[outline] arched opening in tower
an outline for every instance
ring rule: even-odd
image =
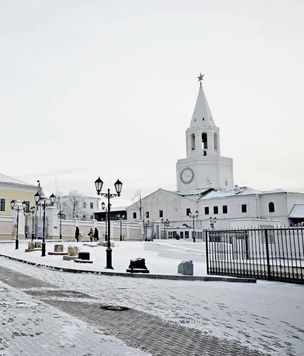
[[[191,149],[194,150],[195,150],[195,134],[192,134],[191,137]]]
[[[203,134],[202,132],[202,149],[208,149],[207,135],[208,134],[204,132]]]
[[[214,133],[214,149],[217,150],[218,150],[218,137],[217,133]]]

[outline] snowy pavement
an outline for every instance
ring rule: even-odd
[[[171,349],[183,350],[177,341],[190,340],[195,331],[207,347],[198,352],[194,343],[184,346],[193,355],[222,355],[221,350],[226,346],[226,355],[249,355],[251,350],[253,355],[263,354],[274,355],[304,355],[304,286],[275,282],[259,281],[255,284],[244,283],[211,282],[151,279],[137,279],[85,273],[78,274],[61,272],[18,262],[4,257],[0,257],[1,324],[6,326],[0,331],[1,343],[0,355],[48,355],[47,351],[34,353],[28,351],[16,352],[22,340],[29,340],[30,346],[27,350],[39,350],[41,343],[40,331],[45,337],[47,329],[50,337],[43,340],[44,345],[56,344],[56,348],[49,354],[56,355],[169,355]],[[144,257],[151,273],[177,274],[177,266],[182,261],[178,258],[160,257],[158,251],[144,250],[144,242],[116,242],[113,252],[113,265],[116,272],[124,272],[128,266],[130,259]],[[42,256],[40,251],[25,253],[26,243],[21,241],[19,250],[15,250],[13,243],[0,243],[0,254],[26,260],[38,264],[42,263],[59,267],[66,266],[80,268],[78,264],[72,261],[63,261],[62,256]],[[92,271],[104,270],[105,258],[105,247],[91,247],[78,243],[82,250],[90,251],[93,264],[80,266]],[[96,313],[96,305],[101,306],[113,305],[130,308],[120,321],[123,312],[108,312]],[[203,246],[192,246],[175,243],[172,247],[189,253],[189,260],[193,249],[199,249]],[[205,275],[205,262],[194,262],[194,274]],[[167,352],[165,347],[158,349],[158,344],[153,345],[153,340],[158,340],[161,336],[170,342]],[[53,251],[54,242],[47,242],[47,251]],[[132,336],[133,344],[128,337],[132,330],[138,331]],[[183,352],[179,353],[175,351],[176,355],[189,355]],[[211,348],[217,352],[207,353]],[[66,247],[72,243],[64,243]]]

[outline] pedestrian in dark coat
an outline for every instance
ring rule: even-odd
[[[94,241],[98,241],[99,239],[98,233],[98,229],[96,228],[95,227],[94,234]]]
[[[79,228],[80,227],[76,226],[75,235],[76,242],[79,242]]]
[[[91,243],[93,241],[93,237],[94,233],[92,228],[90,228],[90,230],[88,234],[88,235],[90,238]]]

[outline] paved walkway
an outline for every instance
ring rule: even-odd
[[[0,344],[0,356],[22,355],[31,356],[53,356],[62,355],[85,356],[106,355],[113,356],[118,355],[128,356],[135,355],[182,356],[223,355],[266,355],[234,342],[207,335],[198,330],[167,322],[156,316],[130,308],[112,308],[111,304],[102,303],[89,293],[78,292],[70,288],[66,289],[53,283],[29,276],[5,267],[0,267],[0,313],[1,317]],[[69,273],[63,273],[60,278],[69,278]]]

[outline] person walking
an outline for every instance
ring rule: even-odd
[[[98,229],[96,228],[95,227],[94,234],[94,241],[98,241],[99,239],[98,233]]]
[[[94,233],[92,228],[90,228],[90,230],[88,234],[88,235],[90,238],[90,242],[94,241],[93,240],[93,237]]]
[[[79,228],[80,227],[76,226],[75,235],[76,242],[79,242]]]

